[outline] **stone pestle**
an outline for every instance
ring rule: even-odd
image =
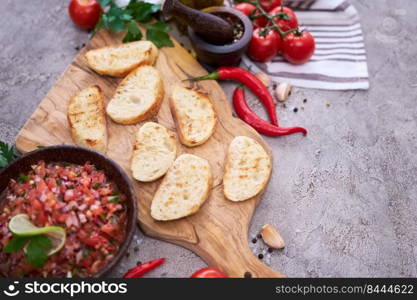
[[[163,13],[166,17],[173,16],[177,17],[183,20],[197,33],[205,40],[210,43],[218,45],[222,45],[227,44],[233,41],[233,27],[230,23],[215,15],[194,9],[187,6],[176,0],[166,0],[162,8]]]

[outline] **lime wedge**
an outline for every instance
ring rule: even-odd
[[[52,248],[48,250],[48,256],[52,255],[56,253],[61,250],[65,243],[66,239],[66,231],[61,227],[56,226],[36,227],[30,220],[28,214],[19,214],[11,218],[9,224],[9,228],[12,233],[17,236],[24,237],[29,237],[43,234],[47,236],[50,240],[52,244]]]

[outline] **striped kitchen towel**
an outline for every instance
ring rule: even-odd
[[[243,66],[250,67],[254,71],[262,71],[268,73],[274,81],[280,82],[284,81],[300,87],[335,90],[369,89],[369,78],[364,40],[357,10],[347,0],[286,0],[285,5],[295,9],[301,29],[307,29],[314,35],[316,43],[316,51],[310,61],[303,65],[297,66],[285,62],[281,56],[277,56],[272,62],[264,63],[255,62],[244,56]],[[230,5],[232,0],[228,0]]]

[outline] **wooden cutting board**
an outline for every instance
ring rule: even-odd
[[[259,141],[271,156],[271,151],[259,135],[242,121],[232,116],[232,110],[227,97],[217,82],[213,81],[197,82],[198,87],[208,93],[214,104],[218,117],[218,124],[214,135],[204,145],[194,148],[188,148],[179,144],[180,153],[192,153],[207,159],[211,164],[214,180],[211,195],[199,212],[192,216],[179,220],[167,222],[154,221],[150,215],[150,207],[153,195],[160,182],[148,183],[140,183],[132,179],[137,193],[139,212],[138,219],[140,227],[149,236],[177,244],[194,251],[210,266],[220,268],[232,277],[243,277],[247,271],[254,277],[281,277],[282,275],[263,264],[253,254],[248,245],[248,228],[256,206],[260,199],[260,195],[248,201],[237,203],[226,200],[223,195],[222,179],[225,156],[231,140],[236,136],[243,135],[251,137]],[[85,62],[84,55],[87,50],[120,43],[122,36],[100,31],[79,54],[52,88],[17,136],[16,143],[17,149],[24,153],[34,150],[39,145],[45,146],[61,144],[73,144],[66,116],[67,104],[70,98],[80,90],[91,85],[99,84],[108,102],[120,79],[100,76],[89,69]],[[161,49],[156,65],[162,75],[165,89],[165,99],[158,114],[153,119],[175,132],[175,126],[169,109],[168,98],[174,85],[191,76],[199,76],[207,73],[196,60],[175,41],[175,47]],[[135,135],[140,125],[130,126],[119,125],[108,119],[109,141],[107,154],[118,163],[131,175],[129,166]]]

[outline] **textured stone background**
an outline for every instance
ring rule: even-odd
[[[398,0],[360,1],[353,1],[360,13],[365,34],[372,88],[368,91],[337,92],[296,89],[290,99],[287,108],[278,108],[282,124],[302,125],[310,130],[308,137],[294,136],[267,140],[275,154],[273,177],[266,193],[254,217],[250,232],[251,239],[265,223],[272,223],[279,229],[288,244],[285,250],[266,255],[263,261],[291,277],[344,276],[417,276],[417,142],[416,138],[417,118],[417,46],[415,14],[417,10],[417,0]],[[76,54],[79,47],[88,40],[88,34],[74,27],[67,15],[67,0],[2,0],[0,15],[0,140],[11,142],[46,93]],[[149,275],[157,277],[186,277],[205,264],[194,254],[179,247],[145,237],[138,231],[130,250],[130,254],[112,275],[118,276],[138,261],[145,261],[159,257],[168,257],[166,264]],[[265,253],[266,247],[259,241],[251,246],[256,254]],[[225,84],[225,91],[230,95],[233,87]],[[309,99],[302,111],[303,98]],[[301,109],[295,114],[292,110],[293,106]]]

